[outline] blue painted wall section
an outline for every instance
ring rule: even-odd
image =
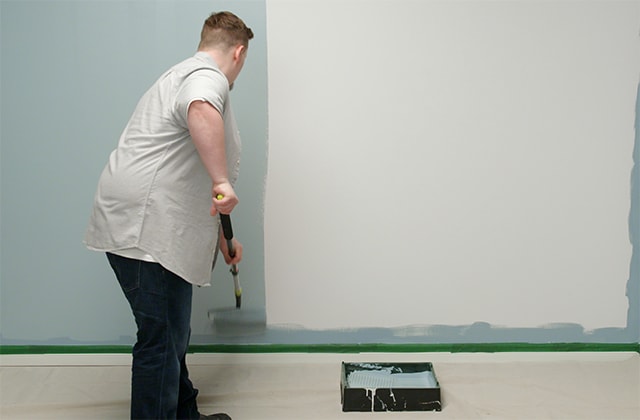
[[[629,228],[633,251],[630,269],[630,275],[627,287],[626,294],[629,300],[628,320],[627,322],[628,340],[636,342],[640,342],[640,85],[639,83],[636,99],[635,138],[633,157],[634,164],[631,176],[631,206],[629,218]]]

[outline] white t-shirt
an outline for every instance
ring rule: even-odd
[[[241,147],[238,131],[229,100],[229,83],[208,53],[199,52],[164,73],[142,97],[101,175],[95,197],[94,204],[84,242],[92,250],[114,253],[160,263],[163,267],[195,285],[209,285],[217,245],[219,224],[218,219],[210,215],[212,182],[199,156],[188,131],[187,112],[191,103],[196,100],[206,100],[222,114],[225,127],[225,140],[228,176],[232,184],[237,180]]]

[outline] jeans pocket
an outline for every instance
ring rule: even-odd
[[[125,293],[136,289],[140,287],[140,274],[142,262],[141,261],[124,257],[110,253],[107,253],[107,257],[111,266],[122,289]]]

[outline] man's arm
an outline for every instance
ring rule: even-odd
[[[193,141],[204,165],[212,180],[212,205],[211,212],[213,216],[217,211],[229,215],[238,202],[238,198],[229,181],[227,169],[225,143],[224,124],[222,116],[210,103],[203,101],[193,101],[189,108],[187,118],[188,127]],[[219,195],[223,195],[222,199],[213,199]]]

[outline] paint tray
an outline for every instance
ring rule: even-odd
[[[440,387],[435,375],[432,364],[427,362],[419,363],[350,363],[342,362],[341,377],[341,400],[343,412],[360,411],[442,411]]]

